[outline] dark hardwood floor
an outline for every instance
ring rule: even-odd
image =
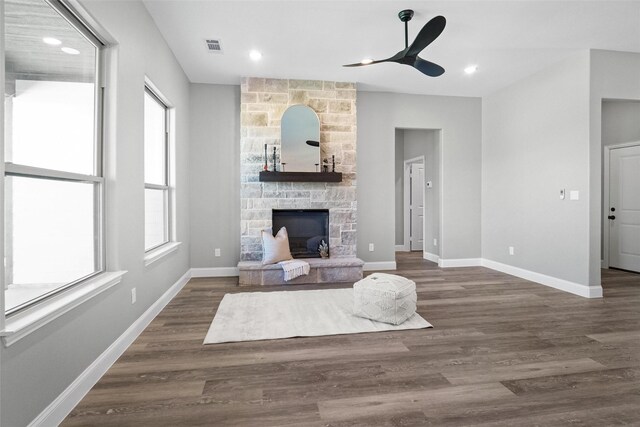
[[[202,342],[221,298],[228,292],[280,290],[284,288],[237,288],[235,278],[193,279],[159,315],[66,419],[63,426],[412,426],[417,425],[454,426],[466,425],[499,426],[541,425],[602,426],[640,424],[640,275],[620,271],[603,270],[604,299],[585,299],[481,267],[442,269],[412,253],[398,256],[398,273],[417,281],[419,313],[434,325],[433,329],[222,344],[202,346]],[[312,289],[308,285],[291,289]]]

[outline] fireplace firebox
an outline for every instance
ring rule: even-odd
[[[281,227],[285,227],[287,231],[290,245],[291,253],[294,258],[313,258],[320,257],[319,248],[323,240],[329,246],[329,210],[325,209],[274,209],[272,212],[272,228],[275,235]]]

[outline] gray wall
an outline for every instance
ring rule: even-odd
[[[196,268],[219,267],[235,267],[239,261],[240,253],[240,131],[239,123],[240,115],[240,86],[192,84],[190,90],[190,178],[191,266]],[[221,257],[214,257],[215,248],[221,248]]]
[[[396,199],[396,245],[404,245],[404,160],[425,156],[425,181],[430,181],[434,184],[432,188],[425,188],[425,207],[424,250],[432,254],[439,255],[439,245],[434,245],[434,238],[439,240],[440,184],[440,158],[439,154],[440,134],[439,130],[415,129],[396,129]]]
[[[386,262],[395,260],[396,209],[395,142],[396,128],[419,129],[442,129],[441,145],[443,166],[442,175],[442,232],[440,250],[443,259],[480,258],[481,102],[480,98],[447,97],[368,92],[358,92],[358,256],[368,262]],[[367,251],[369,243],[374,243],[376,250],[372,252]]]
[[[480,120],[481,103],[479,98],[437,97],[364,92],[358,92],[358,157],[364,154],[365,160],[358,160],[358,184],[366,188],[358,190],[358,256],[366,261],[394,261],[396,216],[395,187],[399,184],[395,179],[395,128],[443,129],[444,160],[449,166],[449,199],[445,190],[445,209],[449,215],[448,232],[448,258],[476,258],[480,256]],[[239,160],[237,119],[239,110],[238,87],[202,85],[196,84],[191,88],[191,196],[192,267],[232,267],[237,264],[239,253],[238,241],[239,213],[239,192],[232,177],[237,177]],[[221,248],[222,254],[220,258],[213,257],[213,249],[217,247]],[[368,242],[376,243],[376,252],[368,252]],[[380,177],[386,177],[381,185]],[[367,198],[367,194],[377,196]]]
[[[623,116],[610,117],[611,110],[603,114],[603,100],[640,100],[640,54],[597,50],[584,51],[570,59],[547,69],[483,99],[483,198],[482,231],[483,257],[514,266],[589,286],[599,286],[601,281],[600,267],[602,222],[602,155],[603,139],[627,138],[617,129],[607,128],[626,120]],[[557,196],[560,188],[581,190],[581,200],[577,202],[566,200],[561,202]],[[510,257],[506,249],[509,245],[516,246],[516,255]],[[586,118],[584,108],[585,102],[587,106]]]
[[[585,51],[561,63],[544,70],[483,99],[482,250],[483,258],[588,286],[589,258],[589,180],[589,54]],[[570,201],[568,195],[569,190],[580,190],[580,201]],[[568,192],[565,200],[559,199],[559,191],[562,187]],[[515,246],[515,255],[509,256],[508,246]]]
[[[9,347],[0,348],[2,363],[1,426],[25,426],[43,410],[173,284],[189,269],[188,171],[189,107],[189,82],[141,2],[91,1],[85,3],[88,10],[119,44],[114,50],[116,59],[111,68],[113,72],[108,99],[116,102],[109,111],[114,117],[108,130],[111,134],[107,147],[109,163],[107,169],[107,220],[109,269],[128,270],[121,283],[69,312]],[[144,267],[143,96],[145,73],[176,107],[176,168],[177,238],[183,243],[178,250],[148,267]],[[130,303],[130,289],[137,287],[138,302],[134,305]]]
[[[404,178],[403,174],[404,162],[404,131],[401,129],[395,129],[395,158],[394,156],[395,177],[395,245],[404,245],[404,219],[403,215],[404,207],[403,208],[404,200],[403,190],[404,188]]]
[[[590,267],[589,278],[591,284],[600,284],[601,237],[602,233],[602,201],[601,197],[602,185],[603,112],[602,114],[603,100],[608,99],[640,101],[640,53],[635,53],[594,50],[590,51],[590,74],[591,78],[590,87],[590,167],[589,172],[590,192],[591,196],[589,205],[590,239]]]

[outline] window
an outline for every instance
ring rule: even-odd
[[[168,107],[150,88],[146,86],[144,97],[144,165],[145,187],[145,252],[156,249],[170,241],[170,215],[169,156],[168,111]]]
[[[102,44],[73,14],[57,1],[31,0],[5,2],[4,28],[5,32],[5,173],[5,313],[12,313],[104,271],[103,228],[103,191],[101,128],[101,106],[102,92],[98,70]]]

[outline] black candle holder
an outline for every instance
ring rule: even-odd
[[[268,171],[268,157],[267,148],[267,144],[265,144],[264,147],[264,161],[265,161],[263,169],[264,171]]]
[[[276,164],[276,148],[274,145],[273,150],[273,172],[275,172],[277,171]]]

